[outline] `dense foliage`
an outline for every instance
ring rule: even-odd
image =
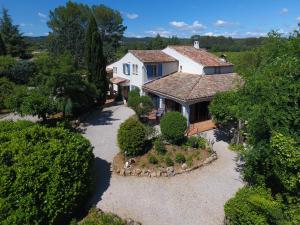
[[[184,140],[184,135],[187,128],[187,121],[185,117],[183,116],[178,112],[167,112],[162,118],[160,122],[160,126],[163,137],[168,141],[172,143],[179,143]]]
[[[6,47],[4,41],[3,41],[1,33],[0,34],[0,56],[5,55],[6,55],[7,51],[6,53]]]
[[[118,131],[117,140],[118,138],[118,144],[120,148],[122,153],[127,155],[130,156],[136,156],[142,154],[144,151],[147,136],[146,135],[146,131],[145,127],[138,119],[134,117],[131,117],[122,123]]]
[[[210,108],[215,120],[219,123],[226,126],[230,124],[243,133],[246,139],[247,146],[241,154],[244,160],[243,173],[245,180],[251,185],[257,185],[270,189],[272,196],[280,197],[285,208],[289,209],[290,214],[288,221],[292,224],[299,224],[299,218],[294,217],[300,212],[300,181],[299,177],[300,173],[299,160],[300,151],[299,146],[300,138],[300,125],[299,121],[300,115],[299,103],[300,97],[300,33],[298,29],[287,38],[283,38],[279,33],[271,32],[263,45],[254,53],[255,57],[259,57],[259,62],[254,63],[250,62],[248,70],[244,70],[243,77],[245,82],[244,86],[237,91],[217,95],[213,101]],[[267,212],[263,210],[259,210],[260,217],[268,218]],[[237,224],[233,220],[233,224]],[[238,124],[242,125],[237,127]]]
[[[72,133],[62,128],[47,128],[24,121],[17,122],[0,122],[0,169],[1,173],[0,186],[0,224],[65,224],[77,210],[81,209],[85,199],[89,191],[89,186],[91,182],[91,168],[94,157],[90,143],[80,135]]]

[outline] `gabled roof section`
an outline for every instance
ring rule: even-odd
[[[164,77],[160,79],[152,81],[143,85],[143,90],[157,94],[177,99],[184,102],[200,101],[204,99],[209,99],[213,97],[217,92],[222,92],[231,90],[236,88],[243,84],[242,80],[238,74],[234,73],[223,74],[205,75],[201,75],[178,72]]]
[[[173,62],[177,61],[176,59],[168,55],[160,50],[129,50],[129,53],[131,53],[141,61],[145,63],[158,62]]]
[[[209,67],[228,66],[234,66],[231,63],[224,61],[216,56],[208,52],[204,49],[199,48],[199,49],[196,48],[192,46],[178,46],[172,45],[167,47],[173,49],[179,53],[189,58],[198,63],[203,65],[205,67]]]

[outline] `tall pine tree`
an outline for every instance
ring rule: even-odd
[[[98,28],[95,18],[92,15],[90,18],[88,27],[86,35],[86,55],[85,59],[89,74],[88,80],[93,83],[94,83],[98,90],[99,94],[97,99],[100,104],[104,104],[106,97],[108,89],[108,83],[106,71],[106,60],[103,53],[103,43]]]
[[[5,44],[2,38],[1,33],[0,34],[0,57],[2,55],[6,55],[6,49]]]
[[[21,33],[20,34],[19,29],[17,25],[13,25],[12,20],[9,14],[7,9],[3,8],[2,11],[2,16],[0,19],[0,31],[3,40],[6,45],[6,49],[7,53],[13,56],[18,56],[22,55],[25,51],[26,45]]]

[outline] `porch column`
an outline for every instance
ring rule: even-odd
[[[181,104],[182,108],[181,112],[182,110],[182,115],[186,117],[187,121],[187,125],[189,126],[189,122],[190,112],[190,108],[188,104],[182,104],[182,106]]]
[[[161,108],[165,109],[165,98],[164,98],[160,96],[159,97],[159,108]]]

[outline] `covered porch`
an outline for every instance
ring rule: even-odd
[[[127,79],[119,77],[112,77],[111,79],[110,77],[110,82],[109,86],[110,94],[113,95],[118,98],[123,98],[121,99],[125,102],[127,102],[128,98],[128,94],[130,90],[130,81]]]
[[[175,99],[168,98],[151,93],[147,93],[152,99],[155,107],[155,111],[166,113],[167,112],[175,111],[180,113],[187,118],[187,123],[188,127],[187,134],[189,136],[194,135],[198,133],[213,129],[216,127],[212,120],[208,108],[210,101],[206,100],[207,101],[193,102],[193,103],[178,101],[173,100]]]

